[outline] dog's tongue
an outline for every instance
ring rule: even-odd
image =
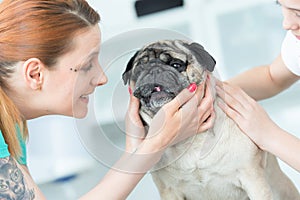
[[[161,87],[159,86],[157,86],[153,89],[157,92],[160,92],[161,91]]]

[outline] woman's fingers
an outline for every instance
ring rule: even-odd
[[[129,105],[127,113],[129,117],[130,116],[133,121],[137,121],[141,120],[139,118],[139,113],[140,103],[139,99],[134,96],[135,95],[130,95],[129,101]]]
[[[218,82],[217,91],[221,98],[223,98],[224,102],[219,102],[219,106],[229,117],[233,119],[244,132],[248,132],[255,129],[251,124],[261,124],[264,118],[265,118],[263,109],[259,105],[256,101],[249,96],[241,89],[237,87],[232,86],[227,83],[223,84],[223,88],[218,88],[219,84]],[[259,119],[261,117],[262,119]]]
[[[252,103],[256,101],[255,100],[249,96],[246,92],[239,87],[233,86],[225,82],[223,83],[219,81],[218,80],[217,86],[223,90],[224,90],[227,95],[234,97],[237,101],[241,103],[245,103],[245,108],[248,109],[246,106],[249,104],[254,104]]]
[[[147,138],[156,139],[161,143],[161,148],[169,145],[174,144],[184,139],[197,133],[198,124],[199,118],[197,110],[198,98],[195,94],[196,93],[197,85],[192,83],[188,88],[180,92],[173,100],[162,107],[154,117],[151,123],[149,131]]]
[[[247,108],[248,106],[246,98],[245,100],[245,95],[242,94],[243,91],[241,89],[234,87],[231,86],[225,83],[221,85],[218,83],[216,87],[216,89],[218,94],[228,106],[238,112],[239,111],[243,111],[249,109]],[[245,102],[246,100],[246,104]]]
[[[198,129],[198,133],[201,133],[211,128],[212,127],[213,127],[215,119],[215,113],[214,111],[210,113],[209,117],[204,120],[206,121],[200,121]]]
[[[212,104],[213,104],[214,100],[212,89],[210,80],[209,76],[208,76],[205,82],[205,92],[204,97],[206,100],[208,102]],[[199,102],[201,103],[204,101]]]
[[[263,140],[262,135],[269,133],[276,129],[277,129],[276,125],[270,118],[265,110],[256,101],[246,94],[243,90],[225,83],[222,92],[219,88],[218,93],[222,94],[220,95],[224,100],[224,102],[219,102],[219,106],[228,116],[234,120],[241,130],[253,140],[257,144],[261,147],[265,143],[261,140]],[[243,107],[238,106],[241,103]],[[235,100],[227,100],[230,98]],[[220,85],[220,83],[217,84]]]
[[[147,138],[152,140],[153,139],[157,141],[162,144],[162,147],[174,144],[182,140],[204,131],[212,127],[215,119],[215,114],[213,108],[214,99],[212,89],[208,79],[207,81],[198,86],[198,88],[196,84],[192,84],[186,89],[181,92],[170,102],[163,107],[155,116],[152,121]]]
[[[143,140],[145,136],[145,130],[139,115],[139,110],[140,104],[139,99],[132,95],[132,94],[130,95],[129,106],[129,107],[126,114],[125,124],[126,122],[126,147],[127,151],[131,151],[135,149]]]
[[[191,97],[188,101],[189,102],[185,102],[181,107],[179,110],[181,114],[187,115],[187,113],[188,113],[192,114],[197,108],[198,103],[198,99],[199,97],[195,95]]]
[[[213,106],[214,100],[212,96],[211,88],[209,82],[210,81],[205,81],[198,86],[196,93],[189,101],[189,102],[182,106],[182,112],[191,113],[189,114],[195,113],[194,119],[201,124],[210,116],[213,111]]]
[[[196,96],[198,101],[197,105],[201,105],[199,104],[203,101],[202,100],[205,96],[207,92],[207,91],[206,87],[207,89],[206,81],[204,81],[200,84],[199,84],[197,89],[196,92],[195,96]]]
[[[236,122],[242,121],[240,120],[243,118],[241,114],[238,110],[233,109],[226,104],[227,103],[222,102],[218,102],[218,105],[223,111],[224,112],[231,118]]]
[[[193,83],[189,85],[189,87],[183,90],[170,102],[166,104],[163,108],[168,109],[170,109],[170,112],[173,114],[177,112],[179,108],[180,108],[187,102],[195,95],[195,91],[197,90],[197,85],[194,83]]]
[[[214,124],[211,123],[205,123],[205,126],[203,126],[201,125],[205,122],[214,122],[215,117],[214,110],[214,96],[212,91],[211,84],[209,77],[208,77],[205,83],[205,93],[203,97],[199,103],[198,108],[198,112],[200,117],[199,122],[199,126],[205,127],[208,129]],[[208,125],[211,125],[209,128]],[[202,129],[203,131],[203,128]]]

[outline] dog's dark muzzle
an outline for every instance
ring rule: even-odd
[[[143,106],[148,107],[153,109],[162,107],[165,104],[171,101],[176,95],[174,91],[171,91],[164,87],[164,86],[157,84],[145,84],[147,85],[143,85],[137,88],[136,89],[133,94],[138,98],[139,98]]]

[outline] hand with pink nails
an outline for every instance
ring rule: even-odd
[[[130,152],[134,151],[139,145],[143,145],[144,149],[143,153],[147,153],[159,151],[169,146],[177,143],[189,137],[191,137],[212,127],[215,117],[213,109],[213,100],[209,83],[208,81],[197,86],[194,82],[176,96],[173,100],[162,107],[154,117],[149,128],[147,136],[145,134],[144,128],[138,112],[139,110],[139,100],[131,94],[130,99],[129,107],[126,118],[126,131],[130,137],[127,137],[126,146],[126,150]],[[203,86],[207,83],[207,87]]]

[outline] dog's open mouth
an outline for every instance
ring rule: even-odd
[[[140,99],[142,105],[153,109],[161,108],[163,105],[171,101],[176,95],[175,93],[168,90],[168,89],[161,85],[157,84],[147,84],[136,88],[133,95]]]

